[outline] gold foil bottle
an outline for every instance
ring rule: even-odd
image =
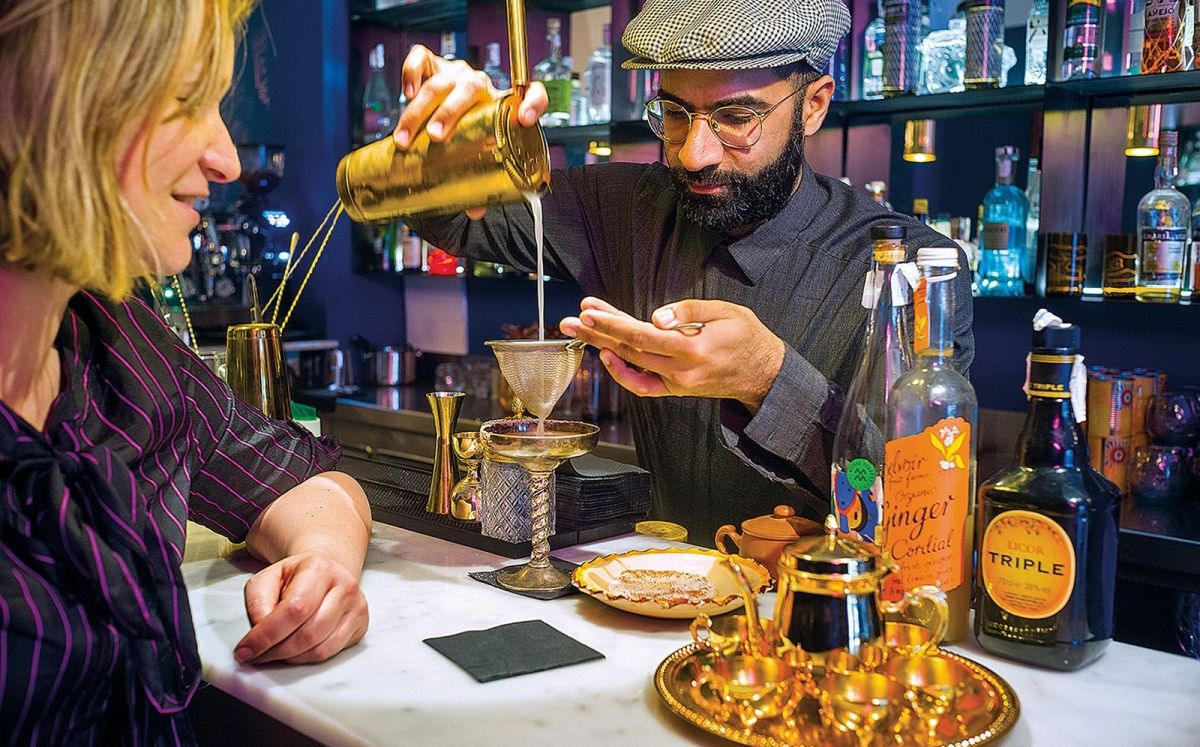
[[[1087,250],[1087,235],[1078,233],[1049,233],[1046,238],[1046,295],[1081,296],[1084,288]]]
[[[1110,298],[1133,298],[1136,293],[1137,255],[1137,238],[1131,234],[1110,234],[1105,237],[1103,273],[1103,296]]]

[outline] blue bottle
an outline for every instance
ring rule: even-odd
[[[1028,202],[1024,193],[1013,184],[1015,164],[1019,157],[1018,150],[1013,146],[1000,146],[996,152],[996,184],[984,197],[977,287],[980,296],[1024,296],[1022,269],[1025,258]]]

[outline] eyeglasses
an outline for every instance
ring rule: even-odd
[[[695,118],[706,119],[715,137],[726,146],[740,149],[752,147],[761,138],[763,121],[783,103],[806,89],[802,87],[792,92],[763,112],[741,105],[732,105],[720,107],[706,114],[691,111],[672,101],[655,98],[645,104],[648,122],[653,133],[667,143],[676,144],[684,142],[691,130]]]

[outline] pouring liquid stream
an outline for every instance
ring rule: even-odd
[[[545,341],[544,296],[544,230],[542,206],[540,195],[534,192],[525,192],[524,195],[530,206],[534,227],[535,241],[537,252],[537,269],[536,285],[538,316],[538,341]],[[543,413],[538,416],[537,432],[539,436],[545,435],[544,420],[549,413]]]

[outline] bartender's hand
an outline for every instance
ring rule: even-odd
[[[405,60],[402,72],[402,88],[408,103],[392,135],[398,150],[405,150],[423,125],[432,142],[443,142],[449,139],[462,115],[479,103],[493,98],[497,92],[486,73],[474,69],[461,60],[447,61],[420,44],[413,46]],[[527,89],[523,100],[517,111],[518,122],[527,127],[534,126],[548,107],[548,100],[544,85],[535,81]],[[485,209],[479,208],[466,212],[473,220],[482,217]]]
[[[601,300],[589,297],[582,300],[580,317],[568,317],[559,324],[562,331],[600,349],[600,359],[617,382],[638,396],[694,396],[733,399],[742,403],[752,412],[757,412],[783,364],[785,343],[767,328],[749,308],[723,301],[685,300],[661,307],[653,313],[651,323],[640,321]],[[686,322],[704,322],[704,329],[684,331],[674,328]]]

